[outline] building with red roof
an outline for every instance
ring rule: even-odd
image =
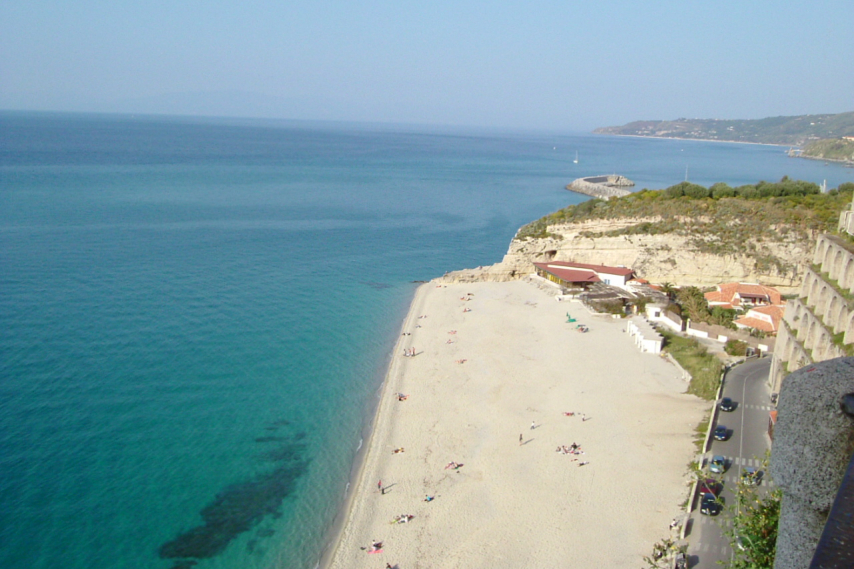
[[[626,283],[634,277],[634,270],[623,267],[616,267],[559,261],[544,263],[534,263],[538,275],[562,286],[577,288],[587,288],[592,284],[600,282],[626,289]]]
[[[717,285],[716,291],[708,292],[704,295],[710,308],[717,306],[727,309],[749,309],[757,306],[782,304],[782,297],[779,291],[771,287],[753,283],[727,283]]]
[[[771,335],[776,335],[783,317],[784,311],[784,306],[780,305],[766,305],[750,309],[745,315],[733,321],[739,329],[749,328],[756,329]]]

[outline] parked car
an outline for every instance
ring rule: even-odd
[[[750,486],[759,485],[763,476],[763,472],[755,468],[751,467],[745,467],[741,473],[741,478],[744,484]]]
[[[726,470],[726,461],[724,457],[719,455],[715,455],[711,460],[709,467],[711,472],[717,474],[723,474]]]
[[[731,412],[736,408],[736,403],[732,399],[728,397],[724,397],[721,401],[720,406],[720,410],[727,412]]]
[[[723,487],[722,483],[713,478],[709,478],[701,481],[699,486],[699,490],[701,494],[711,494],[715,496],[719,496]]]
[[[728,431],[726,426],[722,425],[718,425],[715,429],[713,435],[715,440],[724,441],[728,439]]]
[[[722,506],[718,498],[713,494],[703,494],[701,500],[700,512],[705,515],[714,516],[718,515],[722,511]]]

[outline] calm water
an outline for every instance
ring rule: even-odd
[[[561,188],[575,177],[617,171],[646,187],[661,188],[689,178],[706,185],[719,181],[740,184],[789,176],[834,186],[854,179],[854,170],[788,158],[776,147],[568,135],[449,133],[333,125],[0,113],[0,568],[178,567],[219,568],[311,568],[317,563],[323,540],[341,503],[365,423],[416,281],[429,279],[453,269],[497,262],[518,226],[582,198]]]

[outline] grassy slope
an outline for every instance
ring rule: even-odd
[[[764,253],[755,245],[762,242],[797,242],[809,247],[818,233],[835,231],[840,212],[852,201],[850,191],[819,194],[749,199],[740,197],[710,198],[668,197],[667,190],[654,191],[644,190],[627,196],[606,201],[595,199],[562,209],[522,227],[515,238],[522,239],[556,236],[549,230],[556,225],[594,220],[609,220],[635,218],[650,220],[623,229],[600,233],[584,233],[585,237],[595,238],[600,236],[673,234],[689,238],[690,244],[700,252],[721,255],[749,254],[755,257],[758,268],[775,266],[783,272],[790,269],[787,259],[780,259]]]

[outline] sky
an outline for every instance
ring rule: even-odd
[[[145,0],[3,0],[0,4],[0,109],[202,115],[464,126],[577,132],[646,119],[707,118],[743,119],[854,111],[854,0],[656,1],[523,1],[247,0]]]

